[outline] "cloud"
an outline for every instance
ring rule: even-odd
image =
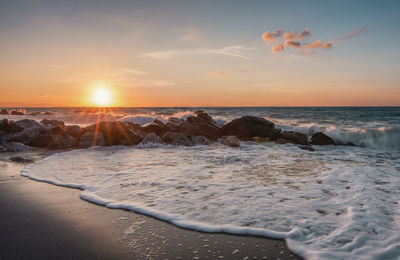
[[[250,59],[250,58],[241,54],[244,51],[254,50],[256,48],[251,48],[243,46],[237,45],[229,46],[218,49],[178,49],[162,51],[159,51],[144,53],[140,56],[155,59],[170,59],[178,56],[189,55],[194,55],[213,54],[229,56],[239,58],[246,59]]]
[[[281,52],[289,48],[293,48],[298,50],[302,54],[310,54],[314,52],[312,49],[329,49],[333,47],[332,42],[324,43],[320,39],[310,43],[305,42],[311,35],[311,31],[307,28],[300,32],[293,31],[283,31],[281,28],[274,32],[268,32],[263,33],[261,37],[267,45],[271,45],[271,51],[274,53]]]
[[[272,52],[274,53],[279,52],[284,50],[284,46],[281,44],[277,44],[279,45],[272,46]]]
[[[220,71],[222,72],[209,73],[209,76],[224,78],[228,77],[228,74],[226,72]]]
[[[366,27],[359,27],[361,28],[357,28],[353,31],[343,36],[338,39],[333,41],[333,42],[337,42],[337,43],[348,39],[356,36],[363,31],[367,29]]]
[[[322,43],[322,41],[321,40],[317,40],[309,44],[306,44],[303,46],[304,48],[313,49],[319,48],[328,49],[332,48],[332,43],[328,42],[329,43]]]
[[[268,31],[262,34],[261,38],[266,44],[271,46],[271,52],[275,53],[283,51],[289,48],[293,48],[297,49],[299,53],[304,54],[313,54],[315,49],[329,49],[333,48],[333,43],[338,43],[342,41],[356,36],[367,28],[363,27],[360,27],[336,40],[332,40],[328,42],[322,42],[321,38],[310,43],[305,41],[312,35],[310,29],[305,29],[299,33],[295,31],[283,31],[281,28],[274,32],[270,32]]]

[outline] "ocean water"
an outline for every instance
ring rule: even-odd
[[[375,108],[347,108],[203,108],[221,124],[243,115],[256,115],[273,121],[284,130],[296,130],[310,135],[318,131],[323,131],[339,142],[352,142],[358,146],[314,146],[315,152],[305,151],[294,145],[285,144],[241,142],[241,148],[231,148],[216,143],[209,146],[180,147],[167,145],[126,147],[101,147],[77,150],[55,154],[24,168],[21,174],[35,180],[82,189],[81,198],[96,203],[112,208],[122,208],[153,216],[181,227],[210,232],[224,232],[236,234],[248,234],[285,239],[290,249],[307,259],[400,259],[400,108],[387,107]],[[73,109],[52,109],[53,115],[45,117],[57,118],[72,124],[91,124],[99,118],[109,117],[144,124],[156,118],[166,120],[170,117],[187,117],[198,109],[192,108],[126,108],[115,111],[96,114],[75,113]],[[38,119],[46,116],[33,116]]]

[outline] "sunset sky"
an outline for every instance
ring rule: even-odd
[[[400,1],[166,1],[13,1],[1,0],[0,5],[0,106],[91,106],[91,94],[100,86],[108,89],[112,94],[112,106],[303,106],[400,105]]]

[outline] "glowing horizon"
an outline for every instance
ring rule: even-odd
[[[383,6],[373,1],[351,1],[344,10],[341,3],[324,3],[308,1],[289,4],[260,1],[251,6],[241,2],[227,1],[194,3],[170,1],[140,2],[127,2],[123,1],[73,4],[66,2],[39,0],[34,3],[27,1],[5,1],[0,4],[0,33],[4,36],[0,45],[0,107],[76,107],[99,106],[123,107],[286,106],[400,106],[400,53],[397,49],[400,37],[397,33],[400,22],[397,12],[400,2],[390,0]],[[103,82],[110,93],[100,95],[104,102],[93,102],[94,82]]]

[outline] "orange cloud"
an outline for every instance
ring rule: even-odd
[[[274,53],[280,52],[285,50],[285,47],[289,47],[297,49],[300,53],[305,54],[310,54],[314,52],[309,49],[318,49],[316,48],[325,49],[329,49],[333,47],[332,42],[324,43],[323,44],[321,40],[317,40],[311,43],[306,43],[305,40],[311,35],[311,31],[307,28],[299,33],[295,31],[284,31],[280,29],[274,32],[268,32],[263,33],[261,38],[264,40],[267,45],[272,45],[271,51]]]
[[[272,52],[274,53],[279,52],[284,50],[284,46],[281,44],[277,44],[279,45],[272,46]]]

